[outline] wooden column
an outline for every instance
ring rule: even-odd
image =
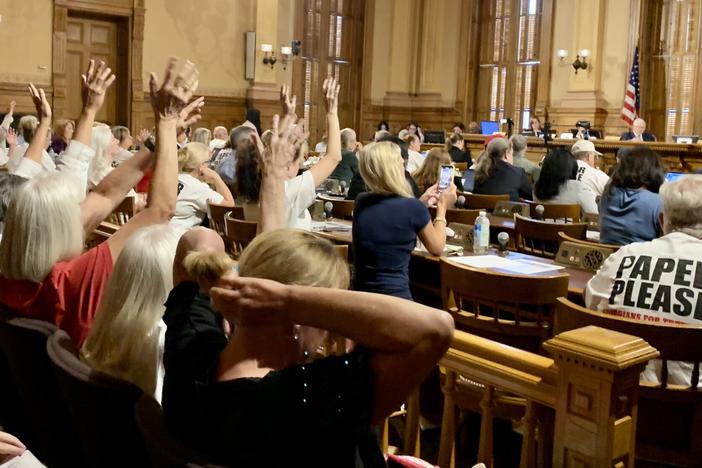
[[[643,339],[609,330],[591,326],[565,332],[544,343],[544,348],[551,353],[558,368],[558,382],[553,460],[553,466],[592,468],[617,467],[634,467],[634,455],[639,375],[648,360],[656,357],[660,354]]]

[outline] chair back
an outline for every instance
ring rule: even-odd
[[[450,208],[446,210],[446,219],[447,223],[459,223],[472,226],[479,215],[480,210],[476,209],[464,209]],[[429,211],[431,215],[432,219],[436,217],[436,207],[428,207]]]
[[[559,298],[554,324],[554,334],[591,325],[604,328],[639,337],[647,342],[660,352],[660,385],[641,385],[639,389],[638,419],[636,429],[636,458],[653,461],[659,464],[682,466],[702,466],[702,389],[698,388],[700,363],[702,359],[702,327],[638,321],[609,315],[581,307],[564,298]],[[670,361],[685,361],[691,369],[690,387],[668,384],[668,366]]]
[[[468,166],[468,164],[465,160],[464,162],[454,162],[453,164],[456,170],[461,172],[467,170]]]
[[[116,225],[121,226],[125,224],[135,215],[136,209],[135,196],[126,196],[119,205],[115,208],[110,216],[108,216],[107,221],[111,223]]]
[[[226,231],[224,219],[226,214],[231,212],[232,217],[236,219],[244,219],[243,206],[237,206],[233,207],[210,203],[208,201],[207,212],[210,228],[222,236],[224,236]]]
[[[465,252],[472,250],[473,244],[473,237],[474,229],[473,225],[452,222],[448,224],[448,228],[453,231],[453,236],[447,238],[447,243],[449,244],[463,247]]]
[[[442,258],[440,263],[443,308],[453,315],[458,329],[528,351],[540,353],[542,342],[552,336],[551,324],[557,298],[568,294],[569,275],[565,274],[556,274],[549,276],[533,276],[504,274],[457,264]]]
[[[599,232],[600,230],[599,214],[589,213],[584,213],[581,221],[587,223],[588,227],[588,230],[593,231]]]
[[[563,232],[569,236],[578,239],[585,240],[587,225],[584,223],[569,223],[569,224],[535,220],[523,217],[519,215],[515,215],[515,229],[517,233],[517,241],[516,243],[518,251],[529,254],[547,258],[555,258],[558,249],[559,239],[558,233]]]
[[[526,201],[530,208],[530,216],[535,219],[540,219],[559,222],[570,223],[576,223],[580,222],[581,212],[581,208],[579,204],[560,204]],[[540,218],[535,208],[538,206],[542,206],[544,210]]]
[[[247,221],[236,219],[227,214],[225,217],[225,232],[226,238],[231,244],[231,252],[234,257],[238,258],[246,247],[255,237],[257,233],[258,226],[258,222]]]
[[[75,448],[79,446],[78,438],[62,396],[47,353],[47,342],[57,329],[53,324],[43,321],[24,318],[13,318],[6,321],[0,321],[0,343],[11,375],[11,379],[20,397],[22,406],[36,443],[31,449],[35,454],[49,466],[66,467],[84,465],[80,451]],[[9,381],[3,381],[3,387]]]
[[[514,214],[519,214],[525,217],[530,217],[530,206],[526,203],[521,202],[503,201],[499,201],[495,206],[492,213],[494,216],[498,216],[508,218],[513,218]]]
[[[119,230],[120,226],[110,223],[106,221],[102,221],[95,230],[87,235],[85,241],[85,246],[86,250],[88,250],[99,245],[111,237],[115,233]]]
[[[332,217],[342,219],[349,220],[353,220],[353,211],[355,200],[337,200],[328,203],[332,203]]]
[[[80,360],[75,346],[65,331],[59,330],[48,339],[47,350],[62,394],[80,441],[80,445],[90,466],[103,467],[148,466],[148,455],[134,416],[134,405],[143,393],[136,385],[94,370]]]
[[[467,193],[462,194],[465,198],[464,208],[469,209],[483,209],[492,212],[498,202],[503,201],[509,201],[510,197],[509,194],[490,195],[486,195]]]
[[[595,272],[600,268],[602,264],[610,255],[618,250],[619,246],[614,246],[572,238],[564,233],[559,231],[559,248],[554,261],[560,264]]]
[[[346,244],[335,244],[334,247],[337,252],[339,255],[341,257],[348,262],[350,261],[349,256],[349,246]]]
[[[135,404],[134,411],[136,422],[144,439],[152,467],[157,468],[214,468],[219,465],[214,465],[210,458],[192,448],[172,432],[165,423],[161,406],[154,398],[148,395],[143,395]]]

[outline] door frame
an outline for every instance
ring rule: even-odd
[[[65,114],[67,85],[66,78],[67,23],[70,16],[91,16],[117,21],[119,28],[126,28],[126,44],[118,40],[118,54],[126,53],[126,63],[125,70],[130,76],[124,85],[127,98],[123,101],[126,108],[118,109],[118,115],[126,116],[127,121],[119,123],[131,127],[133,122],[138,120],[136,114],[140,102],[144,100],[143,85],[143,46],[144,36],[145,0],[54,0],[53,31],[52,77],[54,114],[59,116]]]

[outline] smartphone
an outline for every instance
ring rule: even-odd
[[[452,182],[454,177],[454,172],[455,170],[453,165],[441,165],[439,176],[438,188],[439,192],[448,188]]]

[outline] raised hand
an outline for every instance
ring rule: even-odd
[[[150,73],[150,90],[151,104],[157,121],[160,120],[174,120],[176,123],[182,120],[180,114],[188,107],[188,102],[197,88],[199,83],[198,78],[199,74],[194,64],[187,60],[180,62],[177,58],[173,57],[169,61],[165,74],[163,84],[159,87],[158,79],[155,73]]]
[[[16,106],[16,100],[15,102],[14,100],[9,103],[8,111],[7,113],[9,114],[13,114]]]
[[[297,150],[302,143],[310,134],[304,131],[303,125],[295,125],[298,119],[294,116],[287,116],[281,120],[278,115],[274,115],[273,120],[273,127],[270,147],[261,153],[261,161],[262,171],[275,170],[287,170],[292,163],[296,156]]]
[[[82,94],[84,109],[96,112],[101,108],[104,102],[105,96],[108,89],[112,85],[116,78],[111,69],[101,60],[96,64],[95,60],[90,60],[88,69],[86,74],[81,75],[82,81]]]
[[[340,86],[337,82],[333,77],[327,77],[323,84],[323,91],[325,95],[325,99],[324,101],[326,109],[328,113],[336,113],[338,110],[338,97],[340,89]]]
[[[17,134],[15,130],[11,127],[10,127],[7,132],[6,140],[8,145],[11,147],[17,145]]]
[[[199,121],[202,117],[201,113],[205,103],[203,99],[206,99],[202,96],[192,101],[192,102],[183,108],[179,115],[177,133],[180,134],[186,131],[187,128]]]
[[[139,132],[137,136],[137,140],[140,145],[144,145],[142,144],[152,135],[151,131],[145,128],[142,128]]]
[[[288,85],[285,84],[281,86],[280,96],[282,115],[295,115],[296,105],[296,96],[292,96],[292,100],[290,97],[290,90]]]
[[[44,89],[39,88],[38,90],[31,82],[28,87],[30,94],[38,115],[40,119],[51,119],[52,115],[52,111],[49,103],[45,95]]]

